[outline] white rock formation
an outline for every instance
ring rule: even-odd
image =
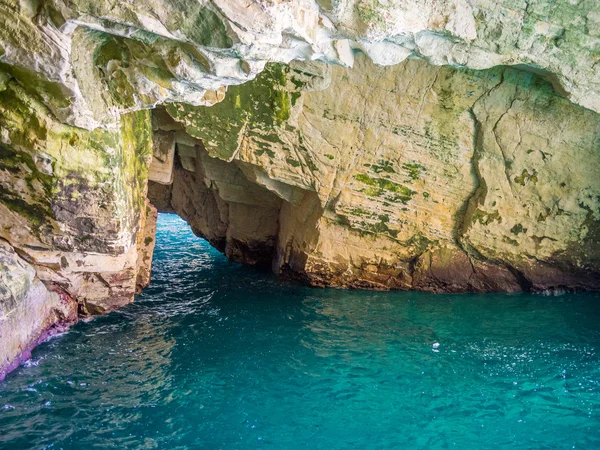
[[[546,75],[572,102],[600,112],[600,9],[596,0],[497,0],[220,0],[191,2],[184,0],[156,0],[115,3],[106,1],[61,1],[3,0],[0,4],[0,61],[11,66],[9,72],[24,83],[35,82],[41,95],[55,115],[64,122],[88,129],[117,123],[119,113],[166,102],[178,101],[196,105],[210,105],[222,98],[223,86],[242,83],[255,77],[268,61],[316,60],[351,67],[357,50],[367,53],[377,65],[395,65],[409,57],[423,58],[432,64],[484,69],[499,65],[515,65]]]

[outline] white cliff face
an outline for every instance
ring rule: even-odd
[[[23,83],[33,83],[52,111],[61,121],[88,129],[117,123],[119,113],[175,101],[196,105],[210,105],[222,99],[224,86],[239,84],[254,78],[268,61],[290,62],[295,59],[320,61],[352,67],[356,50],[364,51],[378,65],[394,65],[409,57],[426,59],[430,64],[483,69],[499,65],[517,65],[547,76],[572,102],[600,112],[600,11],[596,0],[517,1],[459,0],[319,0],[268,1],[222,0],[191,2],[182,0],[115,3],[106,1],[57,1],[3,0],[0,4],[0,61],[11,66],[6,70]]]
[[[175,174],[169,207],[196,226],[194,230],[228,253],[228,246],[262,248],[277,273],[294,273],[314,284],[377,288],[408,288],[444,291],[579,289],[597,289],[600,266],[598,232],[600,185],[600,115],[568,102],[542,76],[504,66],[482,71],[435,66],[413,59],[391,67],[379,67],[363,55],[357,58],[353,70],[309,62],[269,66],[252,83],[230,88],[224,101],[209,108],[174,103],[165,109],[187,132],[192,145],[177,145],[181,166]],[[270,218],[260,215],[263,224],[277,222],[279,227],[265,235],[232,225],[231,212],[241,205],[270,205]],[[244,212],[246,223],[256,223],[257,206]],[[179,136],[183,133],[166,119],[163,129]],[[156,186],[151,189],[151,200],[165,200]],[[185,207],[184,203],[205,206],[214,197],[215,208]],[[209,222],[210,216],[224,217],[217,228]],[[248,181],[261,187],[248,196]],[[273,194],[282,202],[266,202]],[[223,173],[237,174],[224,182]],[[192,192],[186,185],[202,186]]]

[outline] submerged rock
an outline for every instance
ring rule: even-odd
[[[294,1],[131,2],[127,3],[0,0],[0,237],[3,247],[0,336],[7,353],[0,355],[0,373],[6,373],[42,336],[75,320],[74,303],[80,316],[105,313],[128,303],[149,282],[157,210],[180,214],[197,233],[236,262],[271,265],[276,273],[315,285],[378,289],[415,289],[438,292],[600,290],[600,12],[596,0],[541,2],[430,1]]]

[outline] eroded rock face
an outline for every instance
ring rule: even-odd
[[[77,302],[60,290],[51,285],[48,287],[37,278],[35,269],[16,253],[14,249],[4,240],[0,239],[0,301],[0,353],[0,381],[23,360],[29,358],[33,347],[48,337],[64,331],[71,325],[77,322]]]
[[[0,88],[0,242],[5,242],[0,271],[4,287],[0,292],[0,306],[3,316],[0,320],[0,377],[26,356],[37,342],[76,321],[78,314],[96,314],[108,312],[132,301],[134,294],[149,282],[156,216],[156,212],[146,199],[148,169],[153,149],[153,137],[150,111],[139,111],[121,115],[118,127],[86,130],[61,123],[42,100],[35,85],[22,85],[14,78],[7,77]]]
[[[138,243],[138,233],[146,215],[145,196],[149,158],[152,153],[152,132],[149,112],[143,111],[122,115],[119,128],[112,130],[99,129],[90,131],[61,124],[39,100],[33,91],[24,88],[14,80],[9,80],[0,94],[0,216],[0,235],[36,268],[38,278],[61,288],[65,293],[79,301],[83,312],[94,313],[109,311],[133,300],[136,284],[138,251],[145,243]]]
[[[245,185],[250,181],[278,197],[277,240],[273,261],[276,272],[298,276],[312,284],[382,289],[409,288],[437,291],[503,291],[561,289],[598,289],[600,268],[598,232],[600,187],[600,115],[572,104],[556,91],[548,80],[534,73],[503,67],[482,71],[438,67],[413,59],[392,67],[378,67],[364,57],[359,57],[352,70],[309,63],[269,66],[253,83],[231,88],[224,101],[208,109],[175,103],[166,107],[172,118],[184,125],[188,135],[198,139],[196,170],[244,175],[233,184],[245,194],[251,191]],[[190,204],[212,204],[207,198],[224,188],[205,177],[191,181],[187,151],[178,150],[183,163],[176,173],[170,201],[171,209],[188,219],[191,206],[172,208],[184,199]],[[229,234],[226,219],[217,224],[204,223],[198,234],[205,236]],[[179,177],[185,187],[202,185],[201,192],[184,191],[176,186]],[[194,208],[204,220],[216,216],[210,209]],[[241,197],[229,196],[227,200],[239,201]],[[253,194],[252,198],[264,198],[265,194]]]

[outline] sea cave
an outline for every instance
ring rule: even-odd
[[[371,0],[134,0],[124,3],[47,0],[0,0],[0,448],[95,448],[325,448],[516,449],[600,447],[600,65],[600,6],[597,1]]]

